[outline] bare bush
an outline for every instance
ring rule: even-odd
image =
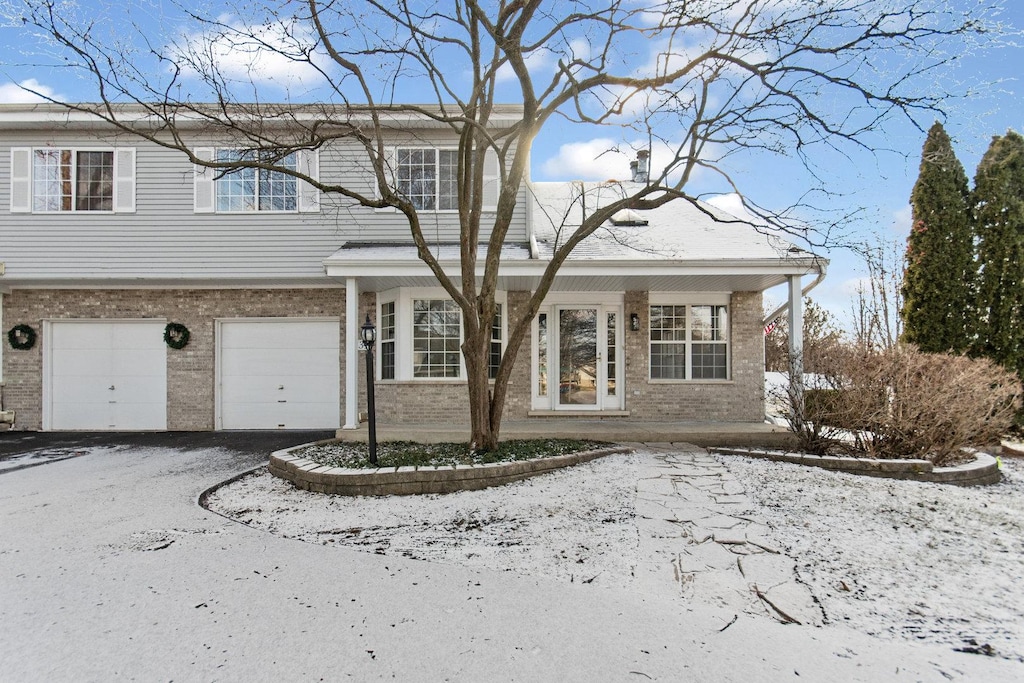
[[[808,390],[802,406],[791,396],[790,427],[811,453],[839,452],[883,459],[916,458],[930,460],[936,466],[950,465],[962,457],[963,447],[990,445],[1006,433],[1021,405],[1022,386],[1016,375],[986,359],[923,353],[908,344],[881,350],[847,349],[835,356],[831,371]]]

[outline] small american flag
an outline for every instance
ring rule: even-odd
[[[766,324],[764,328],[764,332],[765,336],[770,335],[779,324],[779,318],[777,318]]]

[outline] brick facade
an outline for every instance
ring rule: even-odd
[[[320,289],[15,290],[3,297],[5,328],[25,322],[41,332],[43,320],[76,319],[129,319],[152,318],[182,323],[192,332],[189,345],[183,350],[167,349],[167,422],[169,430],[214,430],[215,393],[214,322],[218,319],[265,317],[334,317],[339,319],[340,375],[339,427],[343,421],[345,401],[345,289]],[[727,382],[650,383],[648,376],[648,296],[646,292],[625,292],[624,311],[641,315],[641,331],[624,330],[626,408],[634,421],[760,421],[763,417],[763,342],[760,293],[735,293],[731,300],[731,380]],[[461,426],[468,422],[468,399],[464,382],[378,382],[375,387],[377,417],[383,423],[450,423]],[[39,430],[42,425],[42,350],[46,340],[40,338],[33,350],[4,349],[4,408],[17,411],[17,430]],[[531,408],[531,341],[528,336],[521,347],[511,377],[504,415],[505,419],[526,419]],[[527,292],[509,292],[507,302],[510,320],[519,314],[529,297]],[[368,314],[376,322],[375,293],[362,293],[360,297],[360,321]],[[365,367],[359,354],[359,411],[365,410]]]
[[[4,297],[4,326],[26,323],[41,333],[43,320],[78,319],[128,319],[155,318],[184,324],[191,332],[190,344],[181,350],[167,349],[167,425],[169,430],[212,430],[214,426],[214,320],[253,317],[337,317],[344,321],[345,303],[344,289],[252,289],[82,290],[15,290]],[[16,351],[6,347],[4,355],[4,407],[17,411],[16,430],[37,430],[42,428],[42,350],[46,340],[41,336],[32,350]],[[344,396],[344,327],[343,323],[339,328],[342,355],[340,383]]]
[[[640,331],[634,332],[627,329],[625,333],[626,408],[632,419],[651,421],[735,421],[758,422],[764,420],[763,387],[764,352],[761,293],[741,292],[732,294],[729,311],[731,319],[731,380],[726,382],[717,381],[653,382],[649,381],[649,340],[647,335],[649,310],[647,292],[625,292],[624,311],[637,313],[640,317]]]

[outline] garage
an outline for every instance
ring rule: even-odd
[[[221,320],[217,322],[217,360],[218,398],[217,425],[219,429],[330,429],[339,427],[340,409],[340,321],[336,319],[273,319]]]
[[[44,378],[46,389],[43,424],[46,430],[165,430],[167,425],[167,386],[166,349],[163,339],[164,321],[119,321],[78,320],[49,322],[43,333],[48,339]]]

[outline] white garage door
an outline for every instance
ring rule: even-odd
[[[167,423],[166,347],[163,339],[164,323],[151,321],[56,321],[49,324],[48,403],[49,411],[47,428],[55,430],[165,430]]]
[[[340,405],[339,320],[291,320],[273,319],[220,321],[218,326],[219,412],[218,428],[225,429],[329,429],[339,427]]]

